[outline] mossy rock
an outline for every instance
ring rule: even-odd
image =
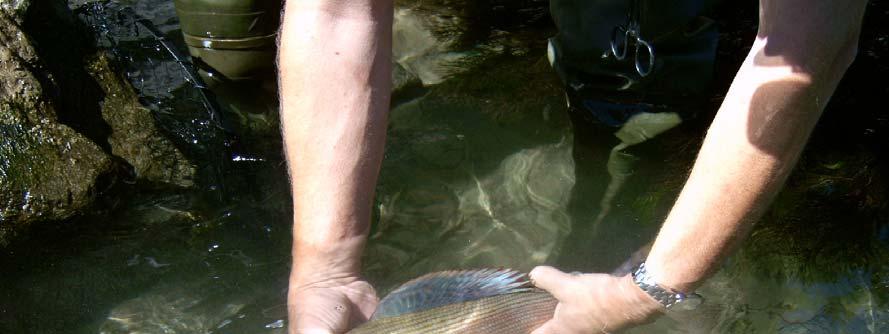
[[[24,225],[35,221],[64,219],[72,216],[91,203],[97,192],[96,186],[98,181],[112,170],[112,161],[98,146],[64,125],[48,122],[35,124],[22,117],[26,113],[22,105],[3,101],[0,106],[0,154],[3,158],[0,162],[0,245],[5,244],[10,234]]]
[[[134,89],[124,78],[112,69],[107,56],[102,52],[88,60],[87,71],[96,81],[104,93],[101,109],[101,116],[111,129],[108,141],[112,154],[123,159],[132,166],[137,179],[148,183],[186,187],[193,187],[196,168],[185,156],[157,127],[151,111],[141,104]]]
[[[31,2],[30,0],[0,0],[0,13],[6,15],[11,18],[18,23],[22,21],[25,13]]]
[[[111,159],[94,143],[58,121],[52,105],[44,95],[40,82],[30,70],[38,67],[37,56],[27,37],[19,28],[19,24],[5,15],[0,15],[0,246],[6,244],[10,236],[24,226],[36,221],[67,219],[90,204],[97,192],[96,185],[102,183],[103,176],[110,175],[114,165]]]
[[[58,123],[54,109],[44,96],[41,83],[29,70],[37,67],[37,56],[26,35],[19,29],[19,25],[6,15],[0,15],[0,246],[5,245],[11,235],[22,227],[36,221],[67,219],[91,203],[104,176],[109,175],[114,166],[112,160],[97,145],[65,125]],[[3,2],[4,10],[8,2]]]

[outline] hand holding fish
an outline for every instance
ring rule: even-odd
[[[378,300],[375,290],[369,283],[359,278],[342,278],[330,279],[325,281],[303,285],[293,285],[289,294],[288,310],[291,323],[289,330],[290,334],[327,334],[342,333],[355,326],[367,320],[377,306]]]
[[[534,285],[552,294],[559,302],[555,310],[554,316],[531,334],[541,334],[606,333],[648,322],[663,312],[663,306],[649,296],[635,285],[630,275],[618,276],[606,274],[569,274],[547,266],[541,266],[534,269],[529,275]]]

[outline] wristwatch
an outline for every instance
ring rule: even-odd
[[[670,289],[666,289],[657,284],[653,277],[648,274],[643,261],[634,271],[632,275],[635,284],[641,289],[654,299],[663,305],[668,311],[683,311],[694,310],[704,301],[702,296],[695,293],[684,293]]]

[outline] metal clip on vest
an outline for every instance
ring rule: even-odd
[[[631,4],[626,23],[622,25],[615,26],[612,32],[611,40],[610,44],[612,53],[618,61],[626,59],[628,45],[631,40],[635,42],[634,64],[637,72],[640,76],[644,77],[650,74],[654,67],[655,61],[655,54],[653,46],[641,36],[641,29],[639,21],[641,10],[639,0],[634,0]],[[648,60],[646,65],[640,61],[640,47],[645,52]]]

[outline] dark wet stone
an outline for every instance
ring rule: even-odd
[[[96,51],[84,28],[78,25],[64,2],[47,2],[45,6],[28,8],[25,3],[4,1],[0,3],[0,246],[7,244],[13,235],[34,223],[65,220],[88,209],[99,194],[114,185],[120,177],[128,177],[125,166],[129,165],[136,181],[152,185],[192,187],[196,168],[157,127],[151,111],[140,104],[138,96],[130,84],[112,69],[106,57]]]
[[[105,95],[101,108],[102,117],[112,130],[108,140],[112,154],[123,159],[132,166],[138,180],[182,187],[190,187],[194,185],[195,167],[161,132],[156,125],[150,110],[140,104],[136,92],[124,78],[111,69],[106,55],[100,54],[89,60],[88,70],[100,86]]]
[[[10,18],[0,14],[0,246],[4,245],[13,233],[35,221],[58,220],[70,217],[91,203],[103,179],[113,168],[112,160],[94,143],[65,125],[59,123],[53,106],[44,95],[42,85],[30,70],[38,66],[36,53],[26,36]]]
[[[17,23],[21,23],[24,17],[25,12],[29,6],[31,2],[30,0],[0,0],[0,13],[7,16]]]

